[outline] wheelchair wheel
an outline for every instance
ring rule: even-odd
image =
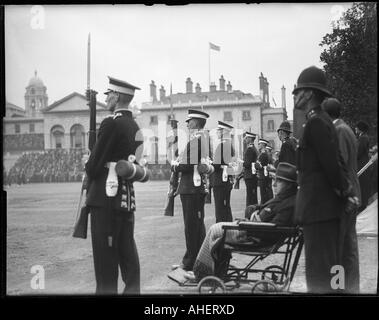
[[[226,288],[222,280],[217,277],[213,276],[206,276],[208,277],[204,277],[199,283],[198,286],[198,290],[199,294],[221,294],[225,293],[226,289]]]
[[[258,280],[253,286],[251,290],[251,292],[255,294],[264,293],[276,293],[280,291],[273,281],[269,280]]]
[[[285,283],[286,277],[284,274],[284,269],[280,266],[276,265],[272,265],[268,267],[263,271],[261,276],[261,280],[270,280],[277,284],[282,276],[283,274],[283,280]]]

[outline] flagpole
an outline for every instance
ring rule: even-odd
[[[87,90],[90,90],[90,67],[91,61],[90,63],[91,53],[91,36],[89,32],[88,36],[87,53]]]

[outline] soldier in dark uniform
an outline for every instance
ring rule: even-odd
[[[258,143],[259,155],[257,161],[255,165],[256,171],[257,169],[258,185],[260,190],[261,204],[265,203],[273,197],[271,178],[269,177],[268,166],[270,163],[268,154],[265,147],[269,144],[267,140],[261,138]]]
[[[190,110],[188,112],[187,126],[189,130],[189,141],[180,156],[178,161],[173,161],[171,170],[175,172],[181,173],[181,175],[177,191],[181,199],[183,211],[186,246],[186,251],[181,263],[171,267],[174,269],[181,268],[187,271],[191,271],[196,258],[205,236],[204,213],[205,198],[206,194],[204,183],[204,175],[199,173],[198,167],[209,155],[209,143],[206,138],[204,128],[206,120],[209,116],[207,113],[197,110]]]
[[[358,171],[370,160],[369,154],[369,139],[367,134],[369,127],[367,123],[363,121],[359,121],[356,126],[356,131],[358,138],[358,151],[357,155],[358,167]],[[363,211],[367,206],[370,193],[370,168],[364,172],[360,175],[359,180],[360,187],[361,191],[361,205],[359,209],[359,212]]]
[[[297,144],[296,139],[290,136],[292,132],[290,123],[287,121],[283,121],[277,131],[278,132],[278,136],[282,144],[279,155],[279,158],[278,163],[283,162],[289,163],[295,165],[296,161],[296,146]]]
[[[216,223],[221,222],[229,222],[233,221],[230,200],[234,177],[231,173],[232,169],[229,165],[233,160],[235,152],[232,144],[230,132],[233,128],[232,126],[221,121],[218,121],[218,129],[217,131],[220,142],[216,148],[213,159],[214,173],[210,175],[210,184],[213,189],[215,204],[215,209]]]
[[[294,107],[306,112],[306,121],[297,151],[297,163],[299,187],[296,204],[295,221],[303,226],[305,245],[305,257],[307,290],[313,293],[338,293],[337,289],[343,289],[332,285],[332,277],[336,275],[333,266],[342,265],[341,256],[344,236],[341,232],[341,217],[355,208],[358,203],[358,199],[354,194],[353,189],[347,178],[347,171],[339,152],[337,132],[329,116],[321,108],[322,101],[331,94],[326,87],[326,76],[322,70],[312,66],[302,71],[298,79],[297,84],[293,92],[294,96]]]
[[[86,203],[90,207],[91,219],[91,227],[93,254],[96,280],[96,294],[117,294],[118,270],[120,266],[122,279],[125,284],[124,294],[140,294],[140,270],[138,253],[134,238],[134,223],[135,201],[133,183],[118,177],[113,189],[108,189],[108,174],[118,160],[134,160],[128,156],[134,155],[138,160],[142,151],[140,147],[143,140],[138,136],[139,128],[132,115],[129,104],[134,95],[134,91],[138,88],[126,82],[109,77],[109,90],[105,93],[107,96],[106,101],[108,110],[115,113],[107,117],[101,122],[96,143],[85,166],[86,172],[90,181]]]
[[[245,134],[245,140],[247,147],[243,159],[243,176],[246,186],[246,206],[257,204],[258,200],[257,199],[257,176],[255,170],[252,166],[257,160],[258,155],[258,151],[254,145],[254,141],[256,137],[256,134],[247,132]]]

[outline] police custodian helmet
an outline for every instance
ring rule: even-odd
[[[322,92],[328,96],[332,96],[331,92],[327,89],[326,84],[326,76],[323,70],[320,69],[314,66],[312,66],[303,70],[300,74],[298,78],[296,87],[295,88],[292,93],[295,94],[298,90],[303,89],[316,89]]]

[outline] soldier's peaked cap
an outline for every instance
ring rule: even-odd
[[[224,122],[220,121],[218,121],[218,129],[226,129],[230,130],[234,128],[234,127]]]
[[[259,138],[258,144],[261,143],[265,144],[266,146],[269,145],[269,142],[266,140],[262,138],[260,140]]]
[[[189,109],[188,111],[188,115],[186,121],[187,122],[191,119],[195,118],[200,119],[206,119],[210,116],[207,113],[200,110]]]
[[[120,80],[113,77],[108,76],[109,80],[108,89],[109,90],[103,94],[108,94],[111,92],[116,92],[127,95],[134,96],[134,94],[135,90],[139,90],[141,89],[125,81]]]
[[[245,137],[247,137],[256,138],[257,134],[256,134],[249,132],[245,132]]]

